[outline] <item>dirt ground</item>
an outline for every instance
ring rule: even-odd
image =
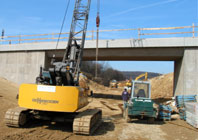
[[[179,119],[174,119],[171,121],[157,121],[153,124],[147,124],[147,120],[133,120],[132,122],[128,123],[125,122],[122,117],[122,102],[121,100],[101,98],[89,98],[90,104],[85,108],[98,108],[102,109],[103,113],[103,121],[101,125],[92,136],[86,136],[76,135],[72,134],[72,124],[57,123],[43,122],[33,122],[29,124],[27,128],[10,128],[5,125],[3,120],[6,110],[13,107],[17,106],[16,95],[18,91],[18,87],[14,84],[4,79],[0,78],[0,139],[3,140],[38,140],[75,140],[79,139],[84,140],[146,140],[198,140],[198,129],[196,129],[187,124],[186,122]],[[94,93],[109,94],[114,94],[116,95],[121,94],[122,89],[111,89],[92,83],[91,85],[93,89]]]

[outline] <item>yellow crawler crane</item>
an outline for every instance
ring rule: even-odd
[[[88,98],[86,89],[79,86],[80,65],[81,65],[82,58],[87,26],[91,0],[76,0],[75,5],[69,38],[68,42],[62,62],[55,62],[55,59],[53,57],[52,65],[47,71],[43,71],[42,66],[40,69],[40,75],[36,79],[36,84],[22,84],[19,89],[19,93],[18,100],[19,107],[14,108],[7,111],[5,115],[5,121],[7,126],[12,127],[23,127],[26,123],[32,119],[39,119],[58,122],[64,122],[73,121],[73,132],[77,134],[83,134],[88,135],[92,134],[99,125],[102,119],[102,111],[99,109],[90,109],[83,111],[78,111],[84,107],[88,104]]]

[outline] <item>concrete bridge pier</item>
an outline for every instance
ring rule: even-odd
[[[198,94],[198,49],[196,48],[184,48],[184,53],[183,58],[180,59],[175,61],[174,81],[174,91],[175,95],[181,95],[179,94],[186,95]]]

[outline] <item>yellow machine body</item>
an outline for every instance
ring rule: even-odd
[[[118,82],[116,80],[112,80],[111,82],[110,80],[110,87],[113,88],[117,88],[118,86]]]
[[[131,87],[132,85],[131,80],[128,80],[125,85],[127,86],[125,87]]]
[[[74,112],[88,104],[88,99],[86,91],[83,88],[74,86],[52,86],[46,85],[28,84],[23,84],[20,86],[19,93],[19,98],[18,103],[20,107],[36,110],[63,112]]]

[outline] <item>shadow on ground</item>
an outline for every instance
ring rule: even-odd
[[[122,100],[122,99],[121,95],[116,95],[108,94],[98,93],[94,93],[93,96],[95,98],[102,98],[109,99]]]
[[[59,131],[73,133],[72,122],[66,123],[52,123],[48,121],[37,120],[35,121],[30,122],[32,123],[26,124],[28,125],[24,128],[34,128],[41,127],[45,129],[53,130],[57,130]],[[94,136],[103,135],[105,134],[109,131],[114,131],[115,125],[111,122],[102,122],[101,124],[92,135]]]
[[[112,122],[102,122],[102,123],[98,128],[93,135],[94,136],[103,135],[110,131],[114,131],[115,127],[114,123]]]
[[[26,125],[26,128],[34,128],[41,127],[45,129],[56,130],[62,131],[65,132],[72,132],[72,124],[71,122],[67,123],[61,123],[55,122],[57,123],[53,122],[53,123],[49,121],[35,120],[30,122]]]

